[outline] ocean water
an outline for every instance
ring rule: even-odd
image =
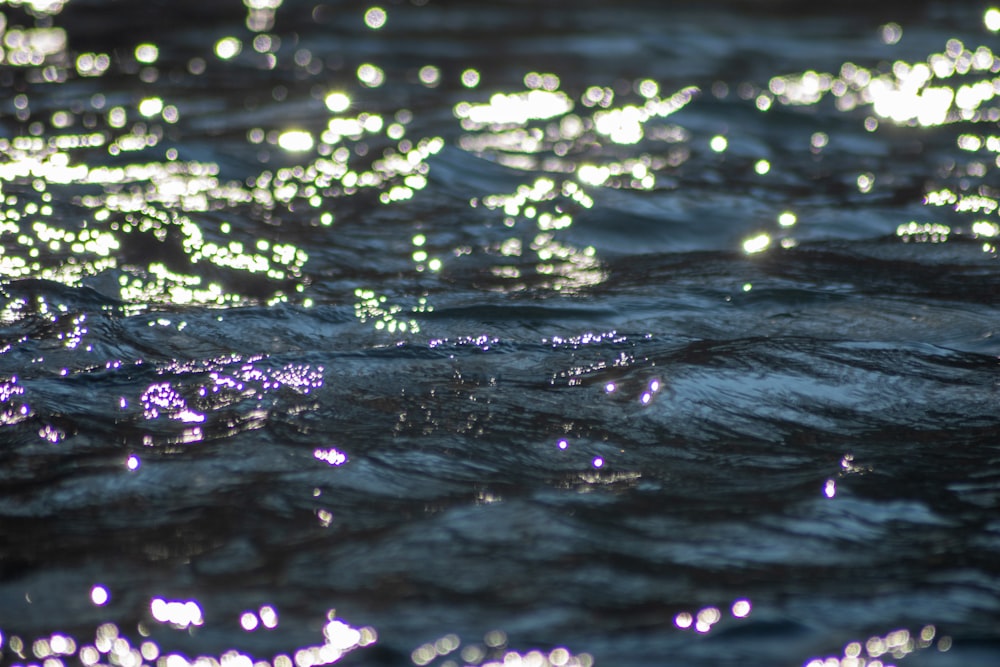
[[[1000,12],[982,3],[618,2],[420,2],[6,0],[0,11],[0,664],[303,667],[342,665],[955,667],[1000,665],[1000,269],[997,258],[1000,151]]]

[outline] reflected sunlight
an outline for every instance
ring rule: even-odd
[[[58,633],[31,641],[30,655],[48,666],[65,664],[60,660],[76,658],[83,666],[92,667],[107,664],[123,667],[147,664],[159,667],[205,667],[209,665],[241,665],[261,667],[313,667],[335,663],[350,652],[375,644],[378,639],[377,631],[368,626],[355,628],[329,611],[322,631],[323,643],[299,648],[291,652],[277,653],[272,660],[253,659],[248,655],[231,649],[218,656],[199,656],[189,659],[185,654],[163,650],[156,641],[149,639],[150,631],[142,622],[138,627],[139,635],[144,639],[136,645],[115,623],[107,622],[97,628],[91,643],[80,644],[72,637]],[[189,632],[206,624],[199,602],[192,600],[182,601],[153,598],[148,609],[153,620],[177,630]],[[263,605],[257,611],[247,610],[240,614],[237,623],[245,631],[274,630],[278,625],[278,613],[272,605]],[[14,653],[25,659],[27,647],[19,636],[10,636],[6,643]],[[0,648],[4,638],[0,634]]]
[[[819,103],[826,95],[833,95],[838,110],[847,111],[869,104],[876,116],[904,125],[934,126],[959,122],[994,122],[1000,119],[1000,108],[988,105],[995,97],[994,75],[1000,70],[1000,62],[988,46],[982,45],[970,50],[957,38],[947,41],[944,51],[929,55],[926,62],[911,63],[901,60],[894,61],[888,71],[874,70],[846,62],[836,74],[811,71],[800,74],[773,77],[768,87],[781,103],[788,105],[811,105]],[[896,42],[902,29],[896,24],[889,24],[892,38],[888,43]],[[986,12],[987,25],[991,14]],[[953,77],[963,77],[958,81],[953,81]]]
[[[950,319],[974,318],[991,282],[961,281],[964,257],[996,261],[1000,194],[1000,9],[976,10],[973,31],[915,50],[922,27],[879,18],[851,56],[763,72],[740,62],[745,46],[664,41],[657,58],[605,58],[596,36],[562,37],[539,4],[537,18],[508,52],[500,26],[479,26],[465,35],[446,10],[424,0],[342,8],[337,3],[242,0],[226,25],[215,7],[189,36],[152,24],[149,31],[114,32],[115,23],[98,11],[94,40],[60,13],[71,0],[0,0],[0,423],[9,449],[12,526],[34,510],[66,538],[62,548],[146,563],[116,578],[112,569],[87,574],[76,589],[73,635],[0,633],[1,659],[38,667],[313,667],[404,660],[421,667],[593,667],[590,653],[574,654],[554,641],[515,647],[525,628],[635,610],[644,624],[680,647],[748,637],[793,606],[756,592],[752,602],[739,577],[687,576],[712,559],[779,557],[715,544],[657,540],[657,566],[678,561],[684,591],[652,602],[638,559],[615,554],[593,563],[576,531],[604,511],[637,542],[611,546],[639,554],[648,524],[671,530],[688,513],[728,528],[730,505],[749,485],[724,488],[725,502],[697,503],[703,479],[730,465],[769,475],[800,464],[725,447],[739,421],[771,419],[771,432],[794,421],[797,400],[779,384],[813,379],[799,362],[831,359],[828,320],[837,319],[883,283],[834,274],[837,262],[860,248],[858,261],[892,274],[933,259],[926,282],[892,293],[868,330],[883,340],[901,326],[909,355],[915,326],[946,332],[928,348],[935,366],[993,362],[988,316],[970,344]],[[517,566],[565,569],[573,587],[554,606],[469,640],[406,628],[383,647],[363,613],[392,608],[399,600],[481,602],[466,579],[427,588],[417,546],[495,558],[482,589],[502,579],[509,606],[489,607],[489,624],[524,611],[537,591],[517,578]],[[813,424],[782,441],[788,448],[824,446],[824,471],[791,486],[837,520],[883,472],[845,452],[858,442],[814,437]],[[887,667],[920,649],[950,650],[952,639],[931,625],[850,642],[837,655],[808,657],[806,667]],[[34,567],[38,541],[16,546],[12,582],[38,617],[35,577],[63,575],[61,556]],[[616,595],[620,564],[636,575],[635,599],[574,603],[603,584],[604,567]],[[908,302],[954,280],[967,290],[945,317]],[[872,370],[854,356],[833,376],[838,400],[856,400],[849,384]],[[767,403],[741,410],[740,380],[775,381]],[[890,378],[902,388],[906,372],[956,391],[980,386],[904,365]],[[121,543],[107,537],[133,511],[140,530]],[[790,372],[752,372],[766,347]],[[809,419],[843,419],[811,397]],[[763,62],[806,40],[790,33]],[[815,325],[824,337],[816,354],[803,350]],[[704,441],[678,436],[683,428],[712,432]],[[146,510],[166,516],[165,542]],[[539,525],[553,552],[531,547]],[[935,409],[940,394],[910,392]],[[647,37],[620,43],[632,55]],[[837,643],[811,643],[812,649],[839,652]],[[642,516],[616,516],[614,502]],[[270,652],[286,635],[296,644]]]
[[[94,585],[91,590],[91,595],[90,593],[91,600],[95,606],[102,606],[108,603],[110,596],[106,588],[100,585]]]
[[[947,636],[937,636],[937,629],[932,625],[925,625],[917,634],[905,629],[894,630],[883,636],[873,636],[864,642],[856,641],[848,643],[843,650],[842,657],[834,656],[813,659],[806,662],[804,667],[887,667],[915,652],[937,646],[938,651],[945,652],[951,648],[951,638]]]
[[[754,254],[762,252],[770,246],[771,242],[771,238],[767,233],[762,233],[743,241],[743,247],[744,251],[749,254]]]
[[[182,601],[175,600],[171,601],[160,598],[154,598],[150,603],[150,613],[157,622],[169,624],[177,628],[184,629],[190,626],[199,626],[205,624],[201,609],[198,603],[192,600]]]

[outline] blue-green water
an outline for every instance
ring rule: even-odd
[[[225,665],[630,665],[989,666],[1000,660],[1000,358],[997,266],[1000,60],[995,55],[1000,12],[969,2],[816,8],[804,3],[515,3],[117,2],[3,2],[0,120],[0,646],[2,664]]]

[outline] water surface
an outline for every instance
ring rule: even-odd
[[[997,235],[1000,61],[994,54],[1000,13],[981,5],[852,3],[824,10],[805,3],[517,3],[115,2],[35,0],[3,3],[0,120],[0,657],[4,664],[223,665],[633,665],[986,666],[1000,661],[1000,453]]]

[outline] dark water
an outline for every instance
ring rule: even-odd
[[[4,664],[219,665],[635,665],[984,666],[1000,664],[1000,270],[997,266],[1000,60],[993,55],[1000,15],[977,3],[606,3],[423,3],[281,2],[124,2],[37,0],[5,3],[0,87],[0,658]]]

